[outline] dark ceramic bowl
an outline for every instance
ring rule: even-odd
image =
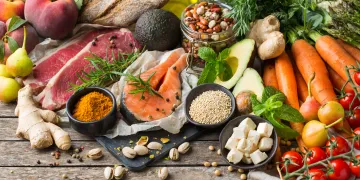
[[[104,88],[98,87],[88,87],[74,93],[67,102],[66,107],[66,111],[69,118],[70,126],[74,129],[80,133],[92,136],[96,136],[103,135],[109,129],[113,127],[115,123],[117,118],[116,115],[116,100],[113,94],[108,90]],[[111,98],[113,105],[112,109],[109,114],[108,114],[104,117],[102,119],[90,122],[86,122],[80,121],[73,117],[72,115],[76,104],[80,99],[82,97],[91,92],[99,92]]]
[[[223,129],[221,133],[219,138],[220,142],[221,153],[226,162],[227,162],[232,166],[243,169],[248,170],[258,168],[263,166],[269,162],[274,157],[278,145],[278,141],[277,134],[274,127],[271,137],[273,140],[273,145],[272,149],[266,152],[268,158],[264,160],[264,161],[260,163],[255,165],[253,164],[246,164],[241,161],[237,164],[230,163],[227,159],[227,155],[229,152],[229,150],[225,148],[226,143],[227,141],[231,136],[233,132],[233,128],[238,126],[239,125],[241,121],[248,117],[252,119],[253,122],[257,125],[260,123],[270,123],[264,119],[260,117],[252,115],[244,115],[235,118],[228,123]]]
[[[208,83],[210,84],[203,84],[196,87],[191,90],[186,98],[184,107],[187,120],[194,125],[206,128],[215,128],[225,124],[226,123],[231,119],[235,112],[235,107],[236,105],[235,98],[231,92],[226,88],[220,85],[216,84]],[[211,90],[215,90],[215,91],[219,90],[224,92],[225,93],[230,97],[231,101],[231,112],[228,117],[224,120],[218,123],[214,124],[204,124],[194,121],[189,114],[190,106],[193,100],[201,94],[206,91],[210,91]]]

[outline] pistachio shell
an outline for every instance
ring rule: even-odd
[[[169,157],[171,160],[175,160],[174,161],[179,159],[179,153],[177,149],[176,148],[172,148],[169,153]]]
[[[114,175],[115,179],[119,180],[124,176],[126,172],[125,168],[124,168],[121,166],[117,166],[114,171]]]
[[[150,142],[147,146],[147,148],[154,150],[161,150],[162,148],[162,144],[161,144],[157,142]]]
[[[123,155],[128,158],[132,159],[136,157],[137,154],[136,151],[129,147],[124,147],[122,150]]]
[[[136,150],[137,155],[141,155],[140,156],[148,154],[149,151],[148,148],[142,145],[136,145],[134,148],[135,152]]]
[[[148,136],[141,136],[139,140],[138,140],[136,144],[139,145],[144,145],[145,146],[148,142],[148,138],[149,140]]]
[[[168,176],[168,168],[166,167],[162,167],[164,168],[160,168],[158,172],[158,176],[161,180],[165,180]]]
[[[103,156],[102,149],[100,148],[94,148],[96,149],[92,149],[88,152],[87,156],[92,159],[94,160],[97,159],[101,158]]]
[[[109,167],[106,167],[104,171],[104,177],[109,180],[112,179],[113,179],[114,173],[114,172],[113,168]]]
[[[187,153],[190,148],[190,146],[189,142],[185,142],[181,144],[178,148],[178,152],[182,154],[183,154]]]

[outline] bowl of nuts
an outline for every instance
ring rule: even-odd
[[[189,5],[183,12],[181,18],[181,25],[180,25],[183,36],[182,42],[182,46],[185,50],[185,51],[190,53],[191,60],[190,65],[200,66],[200,67],[204,65],[204,61],[201,60],[197,54],[199,47],[203,46],[212,47],[217,53],[235,43],[235,35],[232,28],[235,22],[235,20],[226,16],[230,13],[232,8],[224,3],[216,2],[208,2],[204,1],[193,4]]]
[[[244,115],[235,118],[228,123],[223,129],[220,135],[220,143],[221,153],[225,160],[232,166],[243,169],[254,169],[263,166],[269,162],[274,157],[276,150],[278,146],[278,141],[277,134],[275,130],[271,124],[266,120],[260,117],[253,115]]]

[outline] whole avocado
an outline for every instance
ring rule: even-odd
[[[146,13],[142,14],[136,23],[135,32],[135,36],[137,40],[149,50],[155,50],[162,51],[174,49],[180,42],[181,36],[180,25],[180,21],[178,17],[171,12],[159,9],[155,9],[144,12]]]

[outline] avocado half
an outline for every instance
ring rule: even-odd
[[[179,18],[171,12],[165,10],[159,9],[155,9],[144,12],[140,17],[136,23],[135,32],[135,37],[146,49],[151,50],[155,50],[162,51],[174,49],[176,47],[180,44],[181,37],[180,22]]]

